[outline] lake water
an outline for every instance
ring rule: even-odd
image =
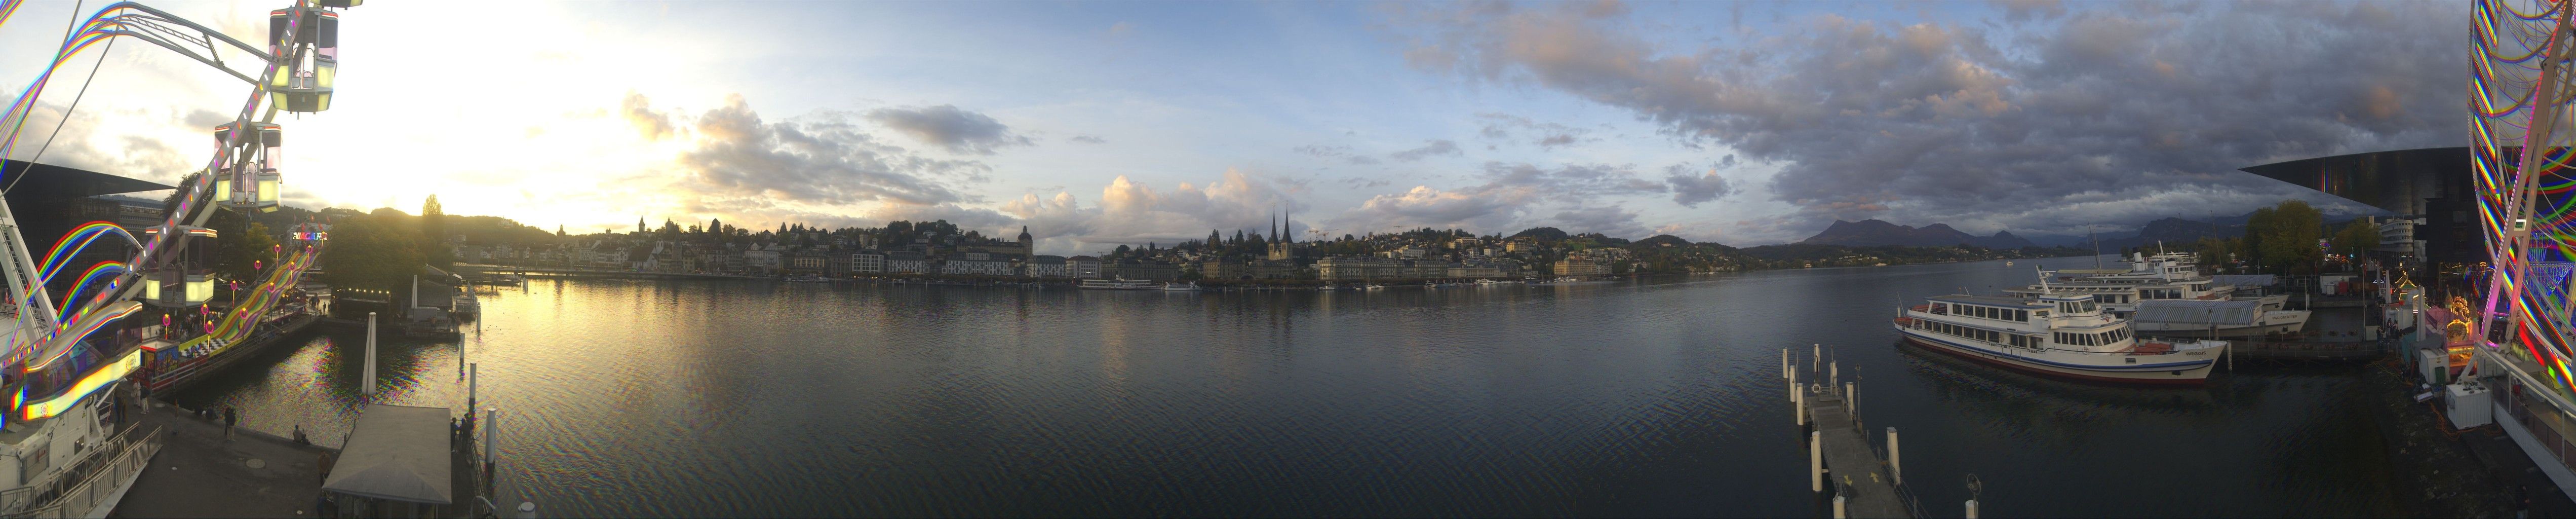
[[[2120,388],[2036,379],[1898,345],[1887,319],[1922,296],[2028,284],[2035,262],[2090,268],[2090,257],[1869,268],[1792,270],[1581,284],[1313,293],[1180,293],[695,281],[543,280],[485,295],[483,317],[460,343],[384,342],[385,402],[463,408],[458,355],[482,366],[482,406],[501,408],[502,503],[533,499],[545,516],[1139,516],[1802,516],[1817,513],[1805,481],[1806,459],[1778,371],[1781,348],[1825,344],[1860,388],[1857,406],[1868,427],[1902,430],[1905,476],[1934,515],[1958,516],[1969,473],[1984,481],[1985,516],[2359,516],[2395,514],[2388,464],[2351,367],[2221,372],[2204,388]],[[299,425],[336,445],[353,417],[363,348],[361,333],[333,329],[194,388],[181,404],[241,406],[246,426],[282,434]]]

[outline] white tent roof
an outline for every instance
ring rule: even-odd
[[[451,471],[449,410],[442,408],[369,404],[362,412],[323,487],[325,491],[390,500],[434,504],[454,503]]]
[[[2138,302],[2133,319],[2139,321],[2242,325],[2252,324],[2260,310],[2261,301],[2167,300],[2144,300]]]

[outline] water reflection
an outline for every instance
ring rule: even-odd
[[[2352,423],[2354,382],[2346,372],[2229,373],[2202,389],[2111,388],[2027,377],[1893,346],[1885,317],[1909,297],[2024,282],[2029,270],[1978,263],[1868,269],[1821,269],[1609,283],[1342,292],[1178,293],[675,281],[542,281],[487,297],[479,333],[459,343],[386,342],[388,402],[462,407],[457,354],[484,366],[484,405],[503,408],[504,497],[528,496],[554,515],[1794,515],[1811,513],[1800,475],[1805,462],[1778,372],[1778,348],[1833,344],[1847,379],[1859,380],[1866,422],[1905,430],[1907,474],[1930,504],[1964,501],[1964,474],[1984,477],[1993,515],[2366,515],[2384,512],[2384,463],[2353,455],[2377,440]],[[356,402],[359,337],[343,329],[219,379],[183,401],[244,406],[247,426],[281,433],[300,423],[338,439]]]

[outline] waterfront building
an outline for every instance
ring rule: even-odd
[[[1107,277],[1131,280],[1168,281],[1177,279],[1179,272],[1178,266],[1167,263],[1155,262],[1121,261],[1108,267],[1111,271]]]
[[[1456,278],[1497,278],[1509,276],[1504,265],[1490,263],[1477,262],[1462,264],[1448,268],[1447,277]]]
[[[1070,276],[1077,278],[1102,278],[1102,266],[1099,258],[1088,256],[1074,256],[1067,259],[1067,269]]]
[[[1238,260],[1229,258],[1213,257],[1199,263],[1200,276],[1204,279],[1215,279],[1230,280],[1241,279],[1246,275],[1244,265]]]
[[[1329,257],[1318,260],[1315,265],[1320,279],[1332,281],[1348,281],[1376,279],[1393,277],[1392,270],[1400,266],[1396,261],[1384,258],[1368,257]]]
[[[1255,279],[1291,279],[1295,277],[1298,269],[1292,260],[1270,260],[1266,259],[1246,263],[1248,274]]]
[[[1007,257],[996,257],[988,253],[960,253],[949,256],[940,266],[940,273],[956,275],[976,275],[1009,276],[1014,274],[1011,264]]]
[[[828,261],[824,252],[817,250],[795,252],[787,258],[787,267],[791,272],[801,274],[825,274]]]
[[[1053,255],[1037,255],[1031,257],[1025,264],[1025,274],[1029,277],[1045,278],[1062,277],[1067,277],[1069,274],[1065,257]]]
[[[1560,277],[1602,276],[1611,274],[1611,267],[1609,263],[1601,262],[1585,257],[1569,257],[1556,263],[1554,269],[1555,274]]]
[[[743,252],[747,268],[762,273],[772,272],[781,267],[782,259],[782,251],[771,245],[764,244]]]
[[[850,255],[851,272],[865,274],[881,273],[886,272],[886,255],[875,251],[863,251]]]
[[[890,273],[922,274],[930,271],[926,257],[923,253],[915,251],[892,251],[885,254],[885,272]]]

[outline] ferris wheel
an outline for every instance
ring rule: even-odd
[[[99,347],[91,339],[101,331],[136,324],[120,322],[148,306],[205,313],[217,289],[213,271],[216,230],[203,227],[216,211],[269,212],[279,208],[285,131],[275,120],[278,112],[315,113],[330,108],[339,55],[339,9],[353,7],[363,0],[295,0],[292,6],[269,12],[264,45],[253,45],[197,23],[139,3],[119,2],[98,9],[69,31],[45,68],[0,115],[0,157],[10,157],[23,140],[30,113],[57,73],[83,51],[95,49],[101,60],[118,40],[135,40],[166,49],[226,73],[253,86],[236,118],[210,129],[217,145],[206,166],[180,187],[175,206],[140,238],[106,221],[76,226],[43,255],[34,254],[16,216],[0,203],[0,282],[5,282],[7,299],[0,310],[0,393],[7,393],[7,420],[41,419],[62,407],[45,402],[75,401],[140,365],[132,348]],[[293,253],[281,247],[274,259],[254,268],[266,283],[235,302],[226,323],[259,316],[312,265],[324,235],[318,227],[296,228]],[[65,279],[73,258],[100,240],[129,245],[139,252],[124,260],[98,262]],[[62,114],[67,121],[98,72],[94,67]],[[0,25],[4,27],[23,0],[0,0]],[[104,358],[89,362],[61,362],[86,348]],[[48,287],[59,278],[74,281],[58,300]],[[17,173],[0,168],[0,192],[15,183]],[[219,341],[233,329],[209,324],[206,336]],[[36,159],[50,143],[49,135],[37,149]]]
[[[2489,257],[2483,306],[2468,327],[2484,346],[2477,353],[2522,356],[2544,367],[2554,386],[2576,387],[2576,373],[2570,372],[2572,311],[2567,268],[2576,248],[2576,175],[2569,175],[2569,137],[2576,132],[2561,131],[2576,93],[2567,61],[2576,55],[2576,27],[2571,27],[2571,1],[2480,0],[2474,4],[2470,91],[2472,166]]]

